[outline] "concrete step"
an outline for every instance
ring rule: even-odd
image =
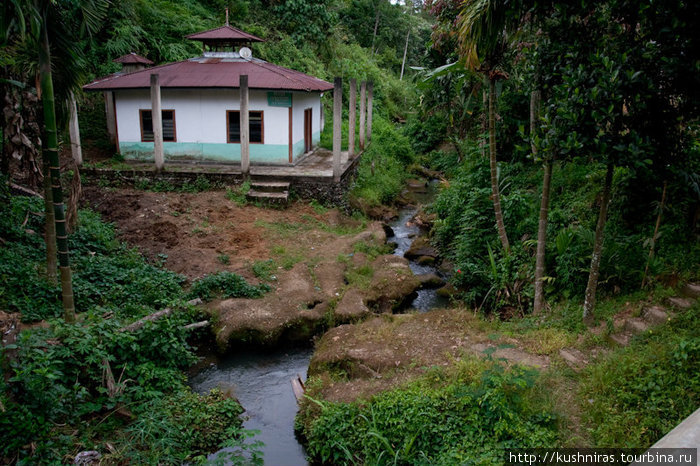
[[[276,181],[251,181],[250,185],[253,190],[260,192],[281,192],[288,191],[290,186],[290,182]]]
[[[611,341],[619,346],[628,346],[631,337],[629,334],[625,333],[615,333],[617,334],[612,334],[608,336]]]
[[[693,305],[695,300],[690,298],[676,297],[671,297],[666,300],[670,306],[678,309],[685,310],[689,309]]]
[[[660,325],[667,322],[670,316],[667,310],[660,306],[650,306],[648,307],[644,307],[642,311],[642,315],[643,319],[653,325]]]
[[[247,196],[249,199],[256,200],[275,202],[279,202],[286,203],[288,200],[288,191],[278,192],[270,192],[258,191],[252,189],[248,191]]]
[[[700,284],[694,283],[686,283],[681,290],[681,292],[685,297],[692,298],[700,298]]]
[[[585,366],[588,362],[587,358],[586,358],[582,352],[574,348],[563,348],[559,350],[559,354],[570,367],[575,370],[578,370]]]
[[[649,328],[649,324],[640,318],[628,318],[625,322],[625,329],[633,334],[641,334]]]

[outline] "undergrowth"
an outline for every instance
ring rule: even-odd
[[[505,449],[535,447],[551,447],[557,443],[556,417],[530,396],[536,377],[535,371],[518,367],[508,368],[491,361],[465,360],[452,372],[437,368],[431,369],[422,377],[401,388],[382,393],[368,400],[349,403],[329,403],[311,399],[306,401],[296,427],[307,439],[307,451],[314,460],[335,464],[502,464]]]
[[[603,361],[587,368],[581,393],[581,402],[586,421],[590,423],[595,447],[648,447],[676,426],[696,409],[700,401],[700,317],[700,305],[696,304],[693,308],[682,313],[665,325],[656,328],[635,339],[629,347],[614,353]]]
[[[206,276],[193,282],[188,294],[188,298],[199,298],[206,302],[218,298],[258,298],[271,289],[267,284],[253,285],[249,284],[244,278],[237,274],[227,271],[223,271],[212,274]]]
[[[82,450],[100,450],[108,463],[165,464],[197,463],[204,460],[206,454],[225,445],[239,444],[246,432],[242,431],[239,404],[216,393],[202,397],[189,391],[183,371],[197,359],[188,342],[188,332],[183,326],[201,319],[200,311],[184,303],[183,277],[148,263],[135,251],[118,242],[112,225],[102,222],[96,213],[79,211],[79,228],[70,236],[76,309],[79,314],[79,323],[69,324],[54,318],[62,313],[60,288],[46,279],[41,200],[13,196],[0,206],[0,237],[4,246],[0,249],[0,308],[26,322],[46,320],[46,325],[23,331],[14,343],[0,348],[0,463],[51,464],[64,462]],[[199,293],[261,293],[261,288],[249,285],[239,277],[218,276],[198,284]],[[166,306],[173,310],[168,317],[149,322],[137,330],[124,330],[127,325]]]

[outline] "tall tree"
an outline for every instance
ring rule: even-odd
[[[78,42],[81,33],[90,33],[96,31],[106,13],[108,5],[107,0],[80,0],[76,2],[44,0],[26,1],[13,0],[14,9],[10,11],[11,17],[2,17],[3,37],[8,37],[10,28],[17,29],[25,42],[35,47],[38,57],[38,69],[44,120],[44,140],[43,149],[44,165],[49,167],[49,173],[44,174],[50,178],[51,192],[50,197],[54,219],[58,260],[65,320],[69,322],[75,321],[75,313],[65,216],[65,210],[61,185],[58,149],[58,131],[55,102],[54,83],[52,68],[52,50],[57,51],[62,57],[62,68],[73,71],[80,65]],[[62,100],[66,100],[68,89],[75,87],[80,76],[79,72],[61,74],[61,86],[64,92]],[[74,28],[70,21],[80,19],[80,28]],[[31,25],[30,34],[25,35],[27,23]],[[47,250],[51,240],[47,237]]]
[[[485,82],[488,86],[488,140],[491,177],[492,198],[498,235],[505,253],[509,253],[510,245],[505,227],[501,203],[498,176],[495,115],[496,99],[496,81],[507,78],[507,74],[500,67],[503,56],[507,50],[511,35],[520,24],[519,9],[514,3],[503,0],[467,0],[464,5],[458,18],[459,38],[461,55],[467,66],[483,73]]]

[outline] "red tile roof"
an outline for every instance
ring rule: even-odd
[[[137,54],[132,52],[132,53],[122,56],[113,60],[113,62],[117,63],[128,64],[139,64],[152,65],[154,62],[148,59]]]
[[[211,40],[218,40],[264,42],[264,40],[256,36],[247,33],[239,29],[227,25],[220,27],[186,36],[187,39],[204,41]]]
[[[96,80],[84,86],[85,90],[99,91],[121,89],[150,88],[150,74],[158,73],[161,87],[166,88],[236,88],[240,86],[238,78],[242,75],[249,75],[249,87],[253,89],[314,91],[330,91],[334,86],[327,82],[300,72],[275,65],[255,58],[248,60],[237,58],[211,58],[201,57],[184,61],[167,64],[125,74],[117,74]]]

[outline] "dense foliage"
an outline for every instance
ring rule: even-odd
[[[536,373],[518,367],[507,369],[496,363],[463,362],[456,373],[448,373],[436,368],[428,371],[424,377],[402,388],[383,393],[363,402],[345,403],[319,403],[307,402],[306,410],[321,410],[316,417],[300,428],[308,441],[308,452],[312,458],[328,464],[503,464],[504,449],[553,446],[557,440],[554,416],[530,397]]]
[[[697,62],[688,58],[697,41],[688,27],[700,14],[697,4],[664,0],[647,7],[623,1],[566,3],[546,2],[460,2],[436,0],[428,5],[437,22],[433,30],[433,47],[451,64],[426,73],[420,119],[450,139],[457,153],[429,152],[428,162],[446,173],[448,180],[433,208],[438,217],[433,232],[435,242],[454,264],[453,280],[469,303],[485,309],[530,311],[540,209],[547,209],[544,289],[549,299],[582,298],[594,280],[605,294],[633,291],[642,285],[674,283],[678,278],[695,279],[700,255],[698,216],[700,206],[698,142]],[[486,29],[459,29],[458,24],[479,3],[483,17],[509,24],[508,15],[519,17],[518,35],[500,39],[498,62],[481,66],[496,67],[501,79],[497,84],[497,176],[505,227],[513,245],[509,252],[501,247],[496,229],[490,175],[482,114],[486,112],[483,84],[462,65],[474,56],[457,62],[456,46],[463,41],[488,41]],[[610,189],[612,198],[598,238],[596,232],[608,170],[613,174]],[[549,204],[542,207],[543,165],[553,166]],[[416,124],[408,126],[422,150],[435,147]],[[532,108],[533,91],[539,91],[542,104]],[[445,130],[436,123],[440,115],[447,124]],[[601,255],[592,253],[598,244],[602,245]],[[466,99],[459,103],[457,88]],[[599,257],[599,269],[592,273]]]
[[[0,447],[0,457],[7,461],[56,462],[81,450],[96,449],[109,452],[112,461],[180,463],[187,460],[193,461],[241,437],[241,409],[237,402],[216,393],[202,397],[192,393],[185,383],[183,371],[196,360],[184,326],[201,317],[198,311],[184,303],[183,278],[171,272],[147,263],[140,255],[115,239],[113,226],[102,222],[94,212],[80,211],[80,227],[71,237],[71,248],[76,251],[75,270],[76,305],[83,318],[76,324],[67,324],[52,318],[61,314],[60,289],[45,280],[43,240],[36,232],[42,230],[39,200],[14,196],[5,206],[0,224],[0,235],[5,243],[0,251],[0,307],[18,313],[23,321],[48,320],[48,325],[31,328],[21,333],[16,342],[2,348],[0,399],[4,413],[0,420],[0,436],[5,440]],[[259,295],[263,289],[247,284],[240,276],[204,278],[188,293],[204,296],[220,287],[228,296]],[[123,327],[135,320],[167,306],[174,310],[170,316],[147,324],[135,331],[124,331]]]

